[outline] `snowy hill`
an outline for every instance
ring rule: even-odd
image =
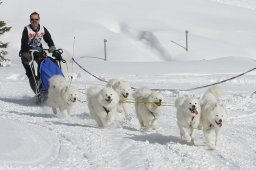
[[[99,129],[95,121],[90,116],[86,101],[86,88],[93,86],[104,87],[105,83],[96,79],[85,72],[76,65],[69,62],[73,52],[73,41],[75,35],[75,59],[87,70],[93,74],[105,80],[113,78],[121,79],[130,82],[132,86],[138,88],[144,86],[151,88],[168,89],[179,89],[181,94],[195,95],[199,98],[206,89],[190,91],[181,90],[206,85],[230,78],[255,67],[256,21],[255,15],[256,3],[252,0],[165,0],[153,1],[143,0],[137,1],[119,0],[78,0],[74,1],[62,0],[46,0],[42,2],[29,0],[18,1],[14,0],[6,0],[0,7],[1,20],[6,20],[7,24],[13,27],[11,32],[3,36],[1,40],[10,42],[9,53],[13,64],[9,67],[0,68],[1,75],[0,80],[0,169],[80,169],[109,169],[113,170],[148,169],[152,170],[187,169],[256,169],[256,136],[255,132],[256,108],[256,97],[253,93],[256,89],[255,71],[219,85],[224,92],[219,101],[226,106],[230,112],[227,122],[223,127],[220,145],[213,151],[207,149],[202,131],[198,131],[195,138],[195,145],[185,144],[181,141],[176,121],[176,110],[173,104],[178,94],[168,91],[163,91],[166,101],[171,106],[165,106],[157,126],[157,130],[144,133],[140,131],[139,123],[135,115],[134,105],[130,104],[133,119],[129,122],[123,120],[123,114],[119,114],[119,122],[117,128]],[[66,75],[73,73],[74,79],[71,83],[80,89],[82,102],[78,102],[73,108],[69,118],[57,118],[48,106],[41,107],[35,104],[35,99],[20,61],[17,55],[20,47],[21,32],[29,20],[29,14],[37,10],[41,15],[41,23],[49,29],[57,46],[63,48],[65,52],[64,56],[68,63],[69,71],[64,64],[63,69]],[[185,30],[189,30],[189,52],[171,42],[175,42],[185,46]],[[107,45],[108,61],[104,62],[103,40],[108,39]]]
[[[109,61],[144,61],[142,62],[155,61],[184,60],[213,59],[230,56],[255,58],[255,51],[256,37],[255,33],[256,24],[255,11],[256,5],[254,0],[192,0],[166,0],[154,1],[142,0],[138,2],[112,0],[108,1],[98,0],[93,1],[85,0],[77,0],[72,3],[67,0],[59,1],[45,0],[44,3],[28,0],[21,1],[9,0],[3,3],[0,7],[0,14],[4,20],[8,21],[8,24],[13,27],[12,32],[4,37],[10,44],[10,54],[14,60],[17,56],[17,51],[20,47],[20,40],[22,31],[25,25],[29,23],[29,15],[34,11],[38,11],[41,15],[41,24],[45,25],[51,33],[56,44],[67,51],[72,55],[73,51],[73,41],[75,35],[75,56],[80,57],[84,56],[104,58],[103,40],[107,38],[107,52]],[[171,42],[171,40],[185,47],[185,30],[189,31],[188,40],[189,38],[189,52]],[[8,11],[15,11],[19,16],[12,14]]]

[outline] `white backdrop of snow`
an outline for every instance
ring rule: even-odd
[[[256,109],[256,95],[251,95],[256,89],[255,71],[221,85],[224,93],[220,100],[231,111],[227,123],[224,127],[220,145],[216,151],[209,151],[205,145],[202,132],[198,132],[196,136],[196,146],[187,145],[182,143],[179,137],[174,107],[165,107],[156,131],[145,133],[139,132],[139,125],[132,106],[132,122],[124,122],[121,113],[119,118],[120,124],[117,128],[109,129],[101,129],[97,128],[95,121],[90,117],[86,103],[77,103],[73,109],[71,117],[67,119],[61,119],[54,116],[49,107],[40,107],[36,105],[25,74],[18,55],[22,30],[29,21],[29,14],[34,11],[38,11],[41,15],[41,23],[45,25],[51,33],[56,44],[65,50],[64,58],[68,59],[72,56],[73,38],[76,37],[75,48],[75,57],[80,64],[93,73],[106,80],[116,78],[128,81],[135,87],[147,86],[153,88],[185,89],[216,82],[228,78],[255,67],[256,21],[255,13],[256,3],[252,0],[189,0],[129,1],[77,0],[72,2],[67,0],[45,0],[41,2],[29,0],[18,1],[7,0],[0,7],[1,20],[5,20],[12,27],[12,31],[2,37],[4,41],[10,42],[9,55],[13,63],[10,67],[1,68],[0,87],[0,163],[0,169],[256,169],[256,135],[255,131]],[[104,86],[105,84],[90,76],[74,65],[73,72],[75,78],[72,83],[83,91],[87,86]],[[189,30],[189,51],[185,52],[182,48],[170,42],[172,40],[183,45],[185,44],[185,37],[184,33],[185,29]],[[95,58],[104,58],[103,45],[103,39],[108,39],[108,63]],[[177,96],[167,90],[164,94],[168,103],[173,103]],[[205,89],[182,93],[201,96]],[[81,100],[85,100],[86,96],[81,93]]]

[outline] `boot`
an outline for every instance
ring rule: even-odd
[[[41,91],[37,97],[37,98],[36,104],[40,104],[38,105],[43,104],[46,102],[46,101],[48,97],[48,91]]]

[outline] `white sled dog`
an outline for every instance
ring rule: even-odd
[[[204,94],[201,100],[201,105],[202,109],[201,118],[202,127],[207,145],[211,149],[215,149],[219,141],[220,132],[222,128],[222,126],[227,117],[228,112],[224,106],[218,103],[218,100],[217,100],[220,95],[220,90],[218,86],[214,86],[210,88],[204,93]],[[215,132],[215,144],[212,144],[210,140],[210,136],[209,135],[212,130],[216,131]]]
[[[106,87],[102,89],[100,89],[96,87],[92,87],[88,89],[87,94],[87,98],[89,111],[92,117],[93,118],[94,118],[99,127],[103,128],[107,127],[112,123],[114,122],[116,116],[116,112],[119,101],[119,98],[117,93],[112,88],[108,87]]]
[[[60,113],[63,115],[62,116],[66,117],[70,115],[70,110],[73,104],[74,103],[78,100],[79,96],[79,92],[75,87],[71,86],[69,86],[66,80],[63,76],[59,75],[55,75],[49,79],[49,86],[48,95],[47,104],[52,107],[54,114],[58,114]]]
[[[130,84],[127,82],[115,79],[108,80],[107,87],[111,87],[118,93],[119,97],[119,102],[118,106],[117,111],[121,113],[122,112],[124,111],[125,117],[127,120],[131,120],[131,112],[128,103],[122,103],[126,100],[131,96],[132,90]]]
[[[141,128],[141,130],[145,130],[146,131],[150,129],[156,129],[155,124],[156,122],[159,118],[162,108],[162,103],[164,99],[163,95],[160,93],[156,92],[152,92],[150,89],[146,88],[140,88],[133,94],[133,98],[134,97],[136,102],[135,103],[136,114],[140,124]]]
[[[180,132],[181,139],[187,142],[194,142],[194,139],[195,131],[198,127],[200,120],[201,109],[199,100],[197,98],[193,97],[178,97],[175,102],[175,105],[177,109],[177,122]]]

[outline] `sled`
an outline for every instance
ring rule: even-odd
[[[47,100],[48,94],[49,84],[49,80],[52,76],[57,75],[62,75],[64,78],[64,75],[61,69],[61,62],[65,63],[66,61],[62,59],[62,58],[61,54],[64,53],[62,49],[55,50],[52,54],[52,56],[48,56],[46,52],[47,49],[43,49],[41,53],[35,50],[31,50],[30,53],[31,51],[32,60],[30,64],[31,69],[35,69],[35,62],[37,65],[37,75],[33,74],[34,80],[36,83],[36,103],[39,104],[43,103]]]

